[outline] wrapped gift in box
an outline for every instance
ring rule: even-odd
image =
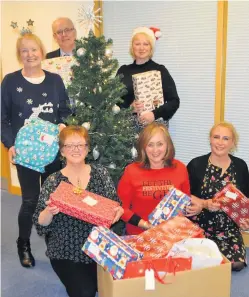
[[[243,227],[243,223],[247,220],[249,219],[249,199],[240,191],[236,188],[233,184],[229,183],[219,192],[214,196],[213,200],[214,202],[218,202],[221,204],[221,208],[239,227]]]
[[[135,99],[143,103],[144,103],[144,111],[151,111],[160,106],[164,104],[163,92],[162,87],[161,72],[156,70],[152,70],[154,71],[149,71],[137,74],[132,75],[133,84]]]
[[[82,248],[85,253],[105,269],[110,272],[113,277],[117,279],[121,279],[122,278],[128,262],[138,260],[142,258],[142,253],[139,252],[132,248],[123,240],[117,235],[110,230],[104,227],[93,227],[92,231],[89,236]]]
[[[155,226],[159,224],[164,221],[168,220],[169,218],[174,217],[180,214],[180,213],[185,214],[185,210],[186,206],[190,205],[191,201],[190,197],[185,194],[179,190],[175,188],[171,188],[166,195],[159,203],[153,211],[148,217],[150,223]]]
[[[93,193],[85,190],[79,190],[72,185],[68,183],[62,181],[57,188],[54,193],[50,194],[51,205],[55,205],[59,208],[61,212],[92,224],[104,226],[109,228],[112,224],[116,213],[115,208],[120,205],[118,202],[112,200]]]
[[[45,173],[45,166],[53,162],[57,155],[59,150],[58,139],[59,130],[58,125],[43,120],[37,117],[33,117],[35,118],[28,119],[23,127],[19,131],[16,136],[15,143],[16,155],[14,159],[15,163],[31,169],[41,173]],[[39,107],[34,112],[40,113],[44,109],[45,111],[50,108],[49,102],[48,104],[39,105]]]
[[[143,253],[144,256],[143,259],[154,258],[162,258],[166,257],[169,251],[172,247],[174,243],[186,238],[204,238],[204,230],[197,225],[192,222],[184,216],[176,216],[167,220],[156,226],[151,228],[136,236],[126,240],[126,241],[130,246]]]
[[[148,269],[153,269],[156,275],[160,276],[159,275],[167,273],[175,273],[180,271],[191,270],[192,262],[192,258],[190,257],[169,257],[167,258],[153,259],[148,259],[131,262],[128,263],[124,274],[123,279],[129,278],[144,277],[145,275],[145,270]]]

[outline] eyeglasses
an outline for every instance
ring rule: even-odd
[[[64,147],[68,150],[71,151],[76,149],[77,147],[77,150],[81,150],[86,149],[88,148],[88,144],[67,144],[62,147]]]
[[[55,34],[59,36],[62,36],[64,32],[64,35],[67,34],[71,33],[74,29],[75,31],[75,28],[66,28],[62,30],[58,30],[58,31],[53,34]]]

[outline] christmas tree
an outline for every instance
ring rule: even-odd
[[[67,119],[67,124],[81,125],[88,129],[91,140],[91,148],[86,160],[90,163],[97,163],[101,164],[107,168],[116,185],[126,165],[132,161],[136,155],[136,151],[134,147],[136,134],[133,123],[130,109],[120,109],[118,105],[122,101],[121,97],[126,93],[125,85],[120,81],[120,77],[115,75],[118,65],[118,61],[112,57],[112,45],[113,43],[111,39],[105,40],[105,36],[96,37],[91,29],[88,36],[75,41],[76,45],[74,56],[76,60],[76,65],[72,66],[73,78],[71,83],[68,87],[68,96],[75,102],[74,115]]]

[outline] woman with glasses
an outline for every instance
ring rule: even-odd
[[[189,217],[202,228],[205,232],[206,237],[216,242],[222,254],[228,258],[232,263],[232,269],[238,271],[242,269],[246,266],[246,251],[241,232],[239,228],[232,219],[227,216],[220,208],[220,204],[212,202],[214,195],[222,189],[226,184],[231,183],[235,185],[246,197],[249,197],[249,173],[247,165],[245,161],[231,154],[237,148],[238,140],[238,135],[233,125],[227,122],[221,122],[212,127],[209,134],[211,152],[205,155],[197,157],[190,161],[187,166],[189,174],[192,198],[192,205],[187,208]],[[244,229],[249,229],[249,218],[244,225]]]
[[[59,46],[59,49],[56,50],[48,53],[46,56],[46,59],[57,58],[55,57],[66,56],[72,56],[73,54],[73,50],[75,47],[75,40],[77,36],[77,33],[73,23],[71,19],[64,17],[62,17],[57,19],[53,22],[52,27],[53,37]]]
[[[174,159],[175,153],[174,146],[168,131],[164,124],[153,122],[145,127],[140,133],[137,144],[138,152],[137,161],[127,166],[121,179],[118,185],[118,195],[122,200],[124,211],[122,218],[127,224],[126,232],[130,235],[142,233],[140,232],[151,227],[148,221],[148,216],[167,193],[172,186],[187,194],[190,194],[190,189],[187,168],[181,161]]]
[[[37,117],[55,124],[62,124],[60,128],[63,128],[63,121],[71,112],[68,107],[69,101],[62,79],[59,75],[45,71],[41,67],[41,62],[45,57],[45,52],[44,47],[40,39],[35,34],[27,33],[18,38],[16,45],[16,52],[18,61],[23,65],[22,69],[6,75],[3,80],[1,90],[1,140],[8,149],[10,162],[12,163],[16,153],[14,145],[16,136],[19,130],[23,127],[26,120]],[[18,252],[21,265],[28,268],[35,266],[35,260],[31,252],[30,241],[32,226],[32,217],[36,206],[40,191],[40,178],[42,184],[47,176],[54,172],[59,170],[61,166],[59,156],[54,161],[54,162],[45,167],[45,173],[41,174],[38,172],[20,165],[16,165],[17,172],[22,194],[22,204],[18,215],[19,235],[17,242]]]
[[[59,136],[59,142],[61,154],[66,160],[66,166],[61,170],[49,176],[43,186],[41,192],[34,216],[34,223],[37,229],[39,235],[44,235],[48,238],[46,255],[49,257],[52,267],[64,285],[70,297],[95,297],[97,289],[97,282],[96,263],[80,250],[92,229],[93,225],[62,213],[57,207],[51,207],[49,197],[59,185],[62,180],[74,186],[97,194],[116,201],[121,202],[117,196],[113,181],[105,168],[100,165],[89,165],[84,161],[89,151],[90,141],[88,133],[84,127],[78,126],[68,126],[62,130]],[[123,208],[120,206],[116,208],[116,215],[112,223],[117,222],[123,213]]]

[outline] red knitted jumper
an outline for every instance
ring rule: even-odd
[[[154,209],[168,191],[169,187],[173,186],[188,195],[190,195],[190,188],[188,174],[186,167],[183,163],[175,159],[173,161],[173,167],[167,167],[160,169],[149,169],[141,168],[141,165],[137,163],[133,163],[127,166],[121,179],[118,186],[118,197],[122,200],[124,211],[122,218],[125,222],[129,221],[131,217],[135,214],[147,221],[148,220],[148,216]],[[139,234],[144,230],[128,223],[127,226],[127,234]]]

